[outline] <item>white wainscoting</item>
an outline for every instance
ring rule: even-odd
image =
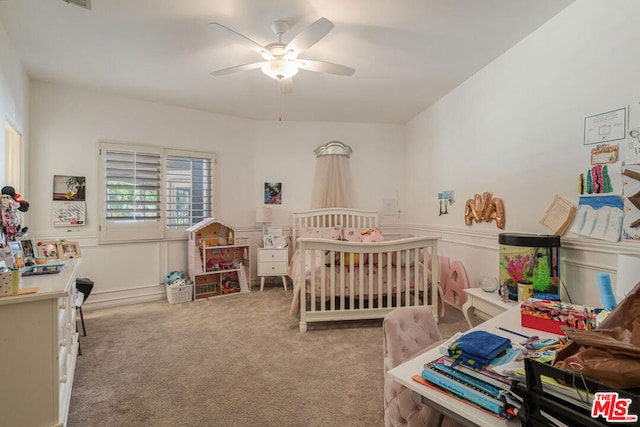
[[[596,278],[597,273],[609,273],[615,290],[618,253],[631,254],[640,254],[640,244],[622,242],[614,243],[592,239],[569,236],[561,238],[560,257],[560,277],[564,286],[561,297],[563,301],[599,307],[602,306],[599,289]],[[451,262],[458,260],[462,262],[467,272],[470,286],[475,287],[482,276],[499,277],[499,252],[498,235],[500,230],[493,231],[470,227],[438,227],[419,225],[402,226],[394,225],[381,225],[382,229],[391,233],[403,233],[417,235],[434,235],[441,236],[438,251],[440,255],[448,256]]]
[[[164,275],[170,270],[183,268],[186,272],[186,262],[179,259],[186,256],[186,241],[154,242],[125,245],[97,245],[94,236],[64,236],[71,240],[80,240],[82,249],[84,269],[77,276],[90,278],[97,283],[84,310],[166,299],[166,289],[161,283]],[[640,244],[624,243],[611,243],[594,239],[562,237],[560,252],[560,275],[566,289],[562,293],[562,300],[594,306],[602,306],[595,274],[602,272],[609,273],[615,290],[618,253],[640,254]],[[440,227],[420,225],[395,224],[381,224],[382,233],[390,239],[410,235],[441,236],[438,246],[439,254],[449,257],[451,262],[457,260],[462,262],[468,275],[470,286],[476,286],[482,276],[499,277],[499,255],[498,234],[502,231],[476,227]],[[239,236],[251,237],[252,290],[258,285],[255,257],[256,249],[261,241],[261,228],[246,226],[237,229]],[[123,270],[132,269],[144,270],[144,274],[138,271],[134,280],[125,280],[122,276]],[[290,227],[283,227],[283,233],[290,236]],[[128,278],[133,274],[125,273]]]

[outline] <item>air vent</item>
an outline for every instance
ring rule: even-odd
[[[68,4],[72,4],[80,6],[90,10],[91,8],[91,0],[63,0],[64,2]]]

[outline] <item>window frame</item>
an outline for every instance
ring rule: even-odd
[[[189,157],[201,159],[209,159],[211,163],[210,191],[211,209],[210,216],[215,217],[216,198],[217,192],[215,187],[216,178],[217,157],[215,153],[189,150],[182,150],[158,146],[111,141],[99,141],[98,169],[99,205],[98,244],[155,241],[180,240],[186,240],[188,236],[185,230],[192,225],[169,229],[166,224],[167,214],[167,157],[172,156]],[[107,203],[106,196],[107,184],[106,180],[107,164],[107,153],[114,151],[158,155],[160,159],[160,189],[159,193],[160,213],[159,221],[147,223],[143,222],[125,221],[119,222],[107,221]]]

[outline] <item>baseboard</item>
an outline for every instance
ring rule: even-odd
[[[83,305],[83,311],[105,308],[142,303],[166,299],[166,289],[164,285],[157,285],[145,285],[132,288],[105,291],[101,292],[94,288],[90,296]]]
[[[166,300],[166,290],[165,285],[148,285],[132,288],[122,289],[99,292],[94,289],[89,298],[83,305],[83,310],[85,311],[106,308],[143,303],[161,300]],[[251,284],[251,290],[254,292],[259,289],[260,283],[259,279],[252,279]]]

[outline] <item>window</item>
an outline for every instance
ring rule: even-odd
[[[12,186],[19,193],[23,193],[27,190],[24,188],[23,171],[23,160],[22,135],[13,127],[9,123],[5,122],[5,145],[4,168],[4,185]]]
[[[99,232],[100,243],[181,238],[186,238],[185,229],[193,224],[211,216],[213,212],[213,181],[215,161],[215,154],[166,149],[158,147],[101,142],[100,146],[101,182],[103,186],[103,209]]]
[[[166,225],[168,229],[178,229],[188,227],[210,216],[212,209],[212,175],[213,163],[211,158],[202,156],[173,154],[174,150],[167,150],[166,173],[166,187],[167,211]]]

